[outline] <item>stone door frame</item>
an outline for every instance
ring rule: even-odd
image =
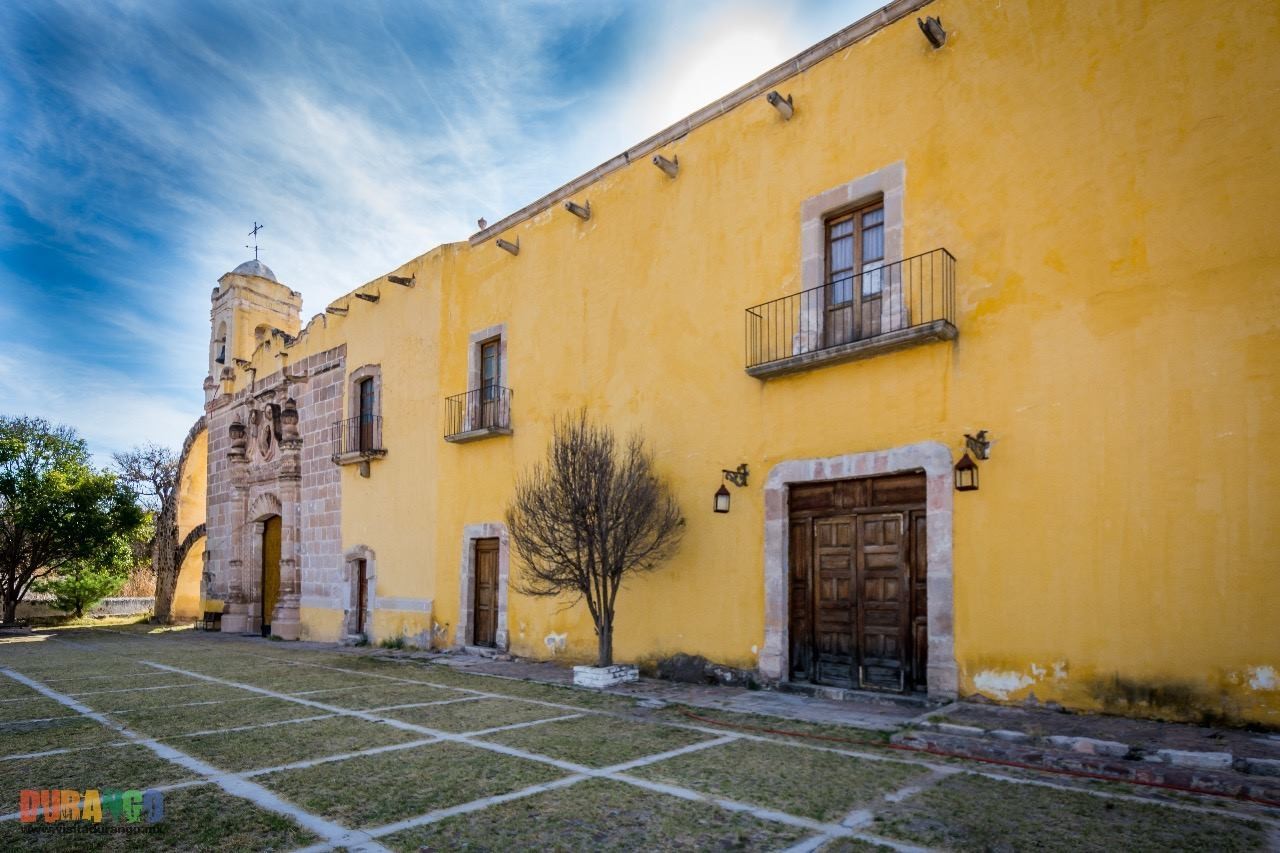
[[[372,636],[372,625],[375,608],[376,576],[376,565],[375,552],[366,545],[360,544],[346,551],[344,558],[344,578],[347,590],[345,595],[346,605],[343,610],[343,634],[347,637],[354,637],[361,633],[356,630],[358,621],[357,614],[359,596],[357,564],[361,560],[365,561],[366,573],[366,593],[363,635],[370,640]]]
[[[930,698],[953,699],[957,697],[958,679],[954,648],[953,557],[953,481],[950,449],[937,442],[923,442],[885,450],[814,459],[786,460],[771,469],[764,486],[765,518],[764,576],[765,586],[765,637],[758,665],[762,677],[776,681],[789,681],[788,485],[794,484],[868,477],[924,470],[926,483],[928,647],[926,682]]]
[[[475,539],[496,538],[498,542],[498,609],[494,648],[505,652],[509,647],[508,614],[510,550],[508,529],[505,524],[498,522],[464,525],[462,537],[462,551],[460,563],[459,586],[460,595],[459,612],[454,641],[456,646],[465,647],[474,645],[474,626],[473,622],[475,587]]]

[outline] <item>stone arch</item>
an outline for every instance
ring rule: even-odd
[[[262,523],[272,516],[283,516],[283,508],[280,499],[273,493],[260,494],[252,503],[248,515],[248,521],[255,523]]]

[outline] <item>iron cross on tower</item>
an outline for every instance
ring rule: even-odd
[[[254,237],[254,243],[252,246],[246,245],[245,248],[253,248],[255,253],[255,260],[258,260],[259,247],[257,243],[257,233],[265,227],[265,225],[257,223],[255,219],[253,229],[248,235]]]

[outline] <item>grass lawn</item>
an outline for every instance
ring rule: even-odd
[[[20,791],[24,789],[66,788],[82,791],[89,788],[141,789],[193,778],[193,774],[178,765],[158,757],[148,748],[136,745],[105,747],[88,752],[75,752],[18,761],[14,767],[7,762],[0,765],[0,812],[17,811]]]
[[[351,827],[372,827],[540,783],[568,775],[553,767],[454,743],[437,743],[381,755],[362,757],[258,777],[257,781],[308,810]]]
[[[327,719],[258,728],[242,731],[171,739],[166,742],[177,749],[204,759],[218,767],[238,772],[254,769],[272,767],[303,760],[350,752],[418,739],[422,736],[378,724],[350,718],[331,717]]]
[[[1266,850],[1266,841],[1259,824],[1143,804],[1114,800],[1038,786],[1000,781],[963,773],[949,778],[876,817],[874,832],[916,843],[960,851],[1018,850],[1033,849],[1047,853],[1106,853],[1123,849],[1126,853],[1182,851],[1213,851],[1221,853]]]
[[[487,735],[483,739],[516,747],[527,751],[592,767],[604,767],[710,740],[712,736],[667,726],[632,722],[599,715],[588,716]]]
[[[52,851],[56,853],[77,853],[88,850],[116,853],[141,850],[174,853],[197,850],[210,853],[237,853],[248,850],[288,850],[314,843],[318,838],[286,817],[263,810],[242,799],[228,795],[211,784],[164,792],[164,818],[156,826],[157,832],[144,835],[80,834],[55,834],[38,823],[25,831],[18,822],[0,823],[0,849]],[[103,827],[120,825],[105,817]]]
[[[478,700],[414,708],[398,709],[379,713],[388,717],[426,727],[453,733],[473,732],[518,723],[559,717],[573,712],[560,709],[510,700],[478,699]]]
[[[9,669],[70,695],[133,730],[233,775],[309,760],[321,763],[251,777],[303,813],[353,828],[376,829],[466,805],[470,812],[387,834],[380,842],[395,850],[781,850],[799,844],[828,853],[862,853],[883,848],[863,840],[827,837],[787,820],[837,824],[854,811],[873,838],[946,850],[1146,851],[1267,849],[1267,826],[1229,812],[1254,806],[1160,793],[1121,783],[1072,783],[1034,770],[998,769],[959,760],[909,759],[886,748],[886,735],[851,728],[715,710],[644,706],[630,696],[485,676],[444,664],[225,636],[118,625],[109,629],[73,628],[0,640],[0,658]],[[0,815],[16,811],[21,788],[143,788],[192,779],[190,771],[140,745],[120,744],[121,735],[0,674]],[[297,822],[205,782],[165,793],[166,816],[153,835],[69,834],[24,830],[17,821],[0,821],[0,850],[284,851],[320,841]],[[610,767],[700,744],[704,748],[636,767],[617,780],[574,774],[547,762],[560,761],[586,768]],[[395,728],[396,721],[456,734],[519,726],[476,736],[480,745],[445,741],[407,746],[428,736]],[[707,799],[686,799],[636,782],[686,788]],[[963,772],[943,777],[923,762],[954,770],[977,769],[1010,781]],[[4,757],[66,747],[74,751],[30,760]],[[1211,815],[1172,808],[1177,801],[1217,808]],[[1146,803],[1104,797],[1107,792],[1150,797]],[[233,685],[254,685],[283,694],[277,699]],[[188,677],[146,665],[149,660],[190,672]],[[345,759],[337,756],[384,746],[388,751]],[[715,799],[742,802],[747,811],[718,806]],[[736,735],[734,742],[704,746],[718,735]],[[496,795],[519,795],[498,804],[480,803]],[[1050,779],[1059,789],[1017,783]],[[510,756],[497,749],[511,748],[536,758]],[[376,709],[370,721],[347,715]],[[197,673],[234,683],[210,682]]]
[[[90,719],[82,717],[64,717],[56,719],[38,722],[0,724],[0,756],[18,755],[57,749],[82,747],[122,740],[120,734]],[[0,774],[7,772],[0,767]],[[4,806],[0,804],[0,812]]]
[[[155,708],[115,713],[111,716],[137,733],[155,737],[161,737],[320,715],[323,711],[298,704],[270,698],[254,698],[243,701],[235,700],[202,705],[165,708]]]
[[[399,684],[392,682],[384,682],[373,686],[338,692],[317,694],[306,697],[327,704],[345,708],[360,709],[370,709],[405,704],[457,699],[467,697],[467,694],[445,688],[438,688],[425,685]]]
[[[670,759],[627,772],[643,778],[688,787],[703,793],[775,809],[820,821],[837,822],[852,810],[923,777],[929,771],[904,763],[863,760],[833,753],[758,742],[738,741]]]
[[[763,821],[745,814],[725,811],[709,804],[681,800],[612,781],[594,779],[496,806],[477,814],[461,815],[433,825],[410,829],[379,840],[387,846],[399,851],[500,851],[523,850],[562,851],[626,851],[781,850],[812,834],[805,830]]]
[[[204,683],[197,683],[193,685],[154,690],[132,690],[77,697],[77,701],[96,711],[111,713],[120,711],[153,708],[168,708],[191,703],[254,698],[257,694],[220,685]]]
[[[24,699],[14,702],[0,703],[0,723],[4,723],[40,719],[73,716],[78,716],[77,712],[51,699],[46,698],[38,694],[33,694],[34,698]]]

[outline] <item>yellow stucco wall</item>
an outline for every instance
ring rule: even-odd
[[[192,441],[184,464],[179,472],[177,520],[177,542],[182,543],[193,528],[204,523],[208,477],[206,462],[208,454],[208,430],[200,429]],[[204,539],[200,538],[191,548],[179,568],[172,609],[173,618],[178,621],[198,619],[205,609],[201,598],[203,565]]]
[[[515,473],[542,457],[553,417],[582,405],[621,433],[643,429],[689,520],[682,549],[666,568],[631,583],[619,598],[616,657],[648,661],[679,650],[750,668],[763,639],[763,480],[775,463],[938,441],[959,452],[962,434],[986,427],[996,440],[979,492],[956,495],[954,515],[955,638],[961,693],[1164,716],[1213,716],[1280,724],[1280,458],[1280,328],[1280,259],[1269,209],[1280,193],[1280,63],[1280,6],[1256,1],[1206,10],[1202,3],[937,2],[927,7],[952,33],[944,50],[930,51],[911,16],[784,82],[797,110],[790,122],[755,98],[662,149],[681,162],[675,181],[643,161],[606,175],[574,197],[594,211],[585,223],[555,206],[507,230],[519,257],[487,245],[444,245],[395,271],[418,276],[412,290],[381,282],[379,304],[350,299],[347,318],[330,317],[299,340],[300,355],[346,342],[349,368],[381,363],[386,456],[367,479],[343,470],[343,547],[365,544],[377,552],[377,595],[431,599],[439,644],[454,640],[463,525],[502,521]],[[800,201],[898,161],[905,164],[904,257],[944,246],[957,257],[958,339],[762,382],[743,372],[743,309],[800,289]],[[515,435],[462,445],[443,442],[442,397],[466,390],[469,333],[506,323]],[[510,650],[541,657],[561,638],[565,660],[591,658],[595,642],[586,610],[510,594]],[[725,516],[709,509],[722,470],[747,461],[754,475]]]

